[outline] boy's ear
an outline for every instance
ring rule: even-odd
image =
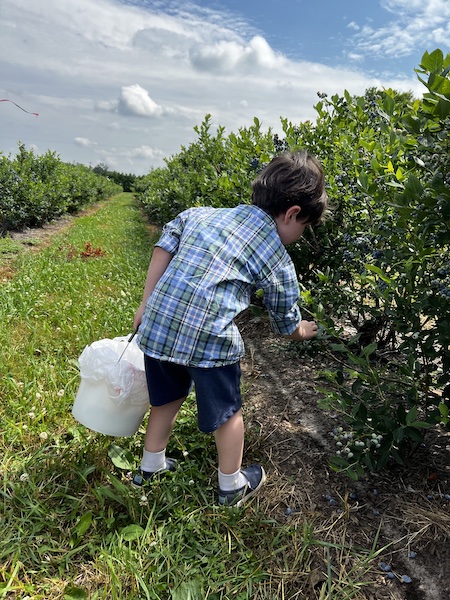
[[[296,205],[289,207],[285,214],[285,222],[287,222],[292,219],[297,219],[298,215],[301,211],[301,207],[297,205]]]

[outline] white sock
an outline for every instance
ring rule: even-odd
[[[150,452],[144,449],[141,464],[141,470],[147,472],[155,472],[166,468],[166,461],[165,459],[166,449],[159,452]]]
[[[241,488],[245,486],[248,482],[247,477],[243,474],[241,470],[231,474],[226,474],[222,473],[219,468],[218,474],[218,478],[219,486],[220,490],[225,491],[233,491]]]

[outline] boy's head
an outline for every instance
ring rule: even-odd
[[[263,170],[253,182],[252,203],[269,213],[275,218],[285,213],[293,206],[299,206],[301,209],[296,218],[313,227],[320,224],[324,212],[327,206],[327,195],[325,191],[325,181],[321,165],[315,157],[303,150],[298,152],[287,152],[275,157]]]

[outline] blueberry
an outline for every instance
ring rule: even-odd
[[[402,575],[401,577],[401,581],[404,583],[408,584],[412,582],[412,579],[407,575]]]
[[[386,572],[390,572],[391,570],[391,565],[385,562],[380,562],[379,567],[382,571]]]
[[[330,498],[329,502],[330,506],[335,506],[336,504],[336,500],[335,500],[332,498]]]
[[[410,551],[408,556],[409,556],[410,559],[412,559],[416,558],[417,555],[416,552],[412,551]]]
[[[378,516],[380,515],[380,511],[376,509],[374,509],[373,508],[372,513],[374,516]]]
[[[285,511],[285,515],[287,515],[287,516],[291,514],[292,513],[292,509],[289,507],[287,507]]]
[[[444,497],[444,499],[449,500],[450,500],[450,494],[445,494]]]
[[[395,578],[395,574],[392,572],[388,572],[387,571],[386,576],[389,579],[393,579]]]
[[[357,494],[355,492],[351,492],[349,495],[349,498],[352,500],[357,500],[358,498]]]

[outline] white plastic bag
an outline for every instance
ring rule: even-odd
[[[128,344],[128,336],[99,340],[86,347],[78,359],[81,378],[92,383],[103,380],[107,387],[111,400],[119,405],[125,402],[131,404],[148,404],[149,400],[144,365],[144,356],[134,339]],[[125,353],[120,357],[124,349]]]
[[[130,436],[137,432],[145,414],[149,408],[149,399],[144,364],[144,355],[133,339],[128,345],[128,337],[119,337],[112,339],[105,339],[95,342],[85,348],[79,358],[81,381],[72,409],[73,416],[83,425],[95,431],[112,436]]]

